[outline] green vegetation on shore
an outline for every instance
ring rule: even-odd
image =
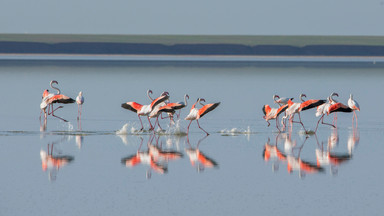
[[[94,42],[127,43],[145,43],[169,45],[180,44],[231,44],[252,46],[257,45],[286,45],[298,47],[301,47],[309,45],[355,45],[378,46],[384,46],[384,36],[252,36],[216,35],[91,35],[69,34],[0,34],[0,42],[8,41],[17,42],[36,42],[54,44],[52,43],[75,42]]]

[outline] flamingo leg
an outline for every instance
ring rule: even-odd
[[[320,120],[322,120],[325,114],[323,114],[318,121],[315,131],[315,134],[318,128],[318,126],[320,122]]]
[[[154,130],[155,129],[151,123],[150,118],[149,120],[149,116],[147,116],[150,126],[150,129],[148,130]]]
[[[295,121],[291,121],[294,123],[300,123],[307,134],[307,130],[305,128],[303,123],[302,122],[301,117],[299,112],[298,114],[299,118],[299,122]]]
[[[187,134],[189,134],[189,128],[192,122],[192,120],[190,120],[190,122],[187,128]]]
[[[144,129],[142,121],[139,115],[138,116],[138,117],[140,121],[142,128],[139,130],[142,131]]]
[[[159,123],[158,117],[157,116],[156,121],[160,129],[163,130]],[[155,122],[155,124],[156,124],[156,123]]]
[[[321,123],[326,125],[333,126],[331,127],[336,128],[336,126],[332,124],[323,122],[323,118]]]
[[[278,122],[278,118],[276,118],[276,126],[279,131],[280,132],[282,131],[279,129]]]
[[[204,131],[208,136],[210,134],[204,130],[204,129],[200,127],[198,120],[196,120],[199,128]]]

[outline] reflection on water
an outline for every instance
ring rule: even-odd
[[[218,163],[214,160],[210,158],[201,151],[200,151],[199,147],[201,143],[201,142],[209,135],[205,136],[199,140],[195,148],[194,149],[190,143],[188,135],[187,138],[187,143],[189,147],[190,148],[186,148],[185,151],[187,154],[190,160],[191,165],[196,168],[198,172],[204,171],[206,167],[207,168],[218,168]]]
[[[152,135],[148,137],[147,148],[145,151],[141,150],[143,143],[144,138],[140,137],[141,142],[139,148],[135,154],[122,158],[121,161],[126,167],[133,167],[141,164],[149,167],[146,172],[146,178],[149,179],[151,178],[151,169],[160,174],[166,174],[168,170],[168,165],[169,161],[176,160],[180,159],[184,155],[177,151],[169,149],[164,150],[162,147],[162,142],[159,143],[160,136]]]
[[[75,157],[68,155],[64,155],[60,149],[58,145],[66,139],[65,135],[64,137],[57,141],[53,142],[47,144],[47,151],[42,150],[41,148],[40,155],[40,156],[42,164],[42,169],[44,172],[48,172],[48,176],[50,181],[55,181],[57,177],[57,172],[62,168],[73,161]]]
[[[152,170],[159,174],[166,174],[168,171],[168,164],[172,161],[178,161],[183,158],[183,154],[179,151],[173,149],[179,149],[180,136],[177,140],[173,137],[168,137],[153,135],[149,135],[147,143],[145,150],[142,150],[143,146],[144,138],[140,136],[140,144],[138,149],[136,153],[128,156],[121,159],[121,162],[127,167],[134,167],[141,164],[147,167],[146,176],[147,179],[151,178],[152,174]],[[201,143],[207,136],[205,136],[198,141],[196,146],[194,147],[190,143],[189,138],[187,135],[185,153],[186,153],[192,166],[199,172],[203,171],[207,168],[218,168],[218,163],[213,159],[209,157],[201,151],[200,151],[199,147]],[[166,138],[164,148],[162,138]]]
[[[349,161],[352,157],[352,153],[359,142],[359,132],[357,128],[353,128],[353,132],[349,134],[347,145],[343,145],[342,148],[346,148],[345,152],[340,152],[338,129],[333,129],[327,139],[326,145],[323,141],[319,142],[317,135],[311,136],[312,137],[306,136],[300,145],[296,144],[298,143],[297,139],[292,140],[292,133],[278,133],[275,138],[275,143],[271,143],[270,138],[264,146],[263,155],[264,160],[272,162],[272,170],[275,172],[279,170],[280,164],[286,164],[289,173],[296,171],[299,173],[300,178],[304,177],[308,174],[322,173],[329,165],[331,175],[336,175],[338,172],[339,166]],[[302,152],[308,140],[316,141],[317,147],[315,150],[315,154],[309,154],[314,150],[306,151],[305,160],[303,158]],[[284,140],[283,146],[279,147],[279,143]],[[337,152],[334,150],[337,148]]]

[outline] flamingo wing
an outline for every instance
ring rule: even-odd
[[[288,104],[282,106],[277,110],[275,118],[276,117],[280,115],[280,114],[286,111],[289,106]]]
[[[218,106],[220,105],[220,102],[216,103],[204,105],[202,108],[199,109],[198,114],[198,118],[201,118],[202,117],[209,112],[213,110]]]
[[[271,110],[271,107],[268,105],[264,105],[262,109],[262,110],[265,116],[266,114],[267,116],[267,112],[268,114]]]
[[[302,111],[314,108],[319,106],[325,103],[327,101],[325,100],[317,100],[311,99],[313,100],[308,100],[302,103],[301,104],[299,110],[300,111]]]
[[[335,112],[352,112],[353,110],[349,107],[341,103],[337,103],[332,105],[328,108],[328,114]]]
[[[61,103],[65,104],[74,103],[75,101],[75,100],[65,95],[59,94],[60,95],[55,95],[49,98],[48,103]]]
[[[162,96],[161,96],[153,100],[150,106],[151,108],[151,109],[155,107],[159,104],[169,99],[169,96],[168,95],[164,95]]]
[[[135,102],[125,102],[127,103],[123,103],[121,106],[126,109],[130,110],[136,113],[140,111],[143,106],[144,105],[139,104]]]

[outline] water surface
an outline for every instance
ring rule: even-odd
[[[382,145],[384,124],[381,116],[377,110],[384,105],[379,98],[384,89],[383,67],[352,67],[348,64],[335,67],[324,67],[295,65],[274,67],[270,65],[265,67],[252,65],[230,66],[225,65],[206,66],[190,64],[150,64],[88,63],[52,61],[29,64],[15,62],[0,63],[0,86],[2,98],[0,117],[0,168],[2,176],[0,183],[0,215],[119,215],[124,214],[148,215],[152,214],[163,215],[249,215],[253,214],[282,215],[328,215],[332,214],[355,215],[380,215],[382,198],[381,188],[384,177],[380,164],[384,150]],[[338,101],[346,103],[351,92],[360,105],[358,130],[352,128],[352,114],[338,114],[338,129],[334,130],[328,126],[321,126],[315,135],[305,136],[299,126],[295,125],[292,130],[279,134],[272,120],[269,128],[263,118],[261,107],[265,104],[273,105],[272,94],[278,94],[283,97],[294,97],[297,102],[299,93],[304,93],[310,98],[325,98],[332,92],[339,93]],[[182,101],[185,93],[190,94],[189,106],[181,112],[182,117],[186,116],[192,104],[199,97],[205,98],[208,103],[221,102],[220,106],[200,120],[200,125],[212,135],[206,136],[193,122],[189,136],[183,135],[189,122],[178,120],[178,127],[168,127],[169,119],[160,120],[161,125],[168,131],[155,135],[151,132],[137,132],[141,125],[135,113],[121,108],[121,102],[134,101],[144,104],[150,103],[146,95],[147,89],[152,89],[155,96],[164,91],[169,91],[172,101]],[[41,94],[53,79],[58,80],[62,93],[75,98],[79,91],[83,91],[85,100],[80,130],[77,120],[77,105],[67,105],[56,114],[70,121],[65,122],[49,116],[46,125],[39,121]],[[148,155],[157,150],[157,161],[151,165],[144,161],[129,166],[126,161],[140,154]],[[306,128],[314,130],[317,120],[312,109],[301,115]],[[325,117],[326,122],[332,122],[333,116]],[[144,127],[148,128],[147,120],[143,118]]]

